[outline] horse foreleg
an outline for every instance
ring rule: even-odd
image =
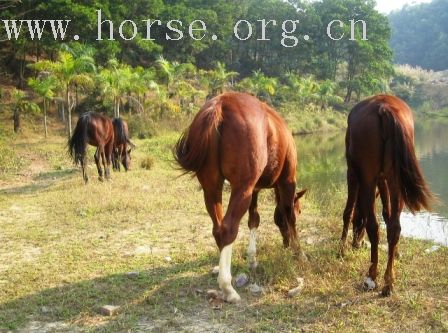
[[[350,223],[353,215],[357,213],[356,208],[354,214],[353,212],[356,204],[356,200],[358,195],[359,187],[358,180],[354,169],[349,165],[347,172],[347,177],[348,195],[346,204],[343,215],[343,224],[342,237],[341,235],[339,254],[341,257],[345,255],[345,251],[347,246],[347,236]]]
[[[258,191],[253,191],[251,202],[249,208],[249,217],[248,224],[250,232],[249,238],[249,242],[248,246],[247,251],[248,260],[250,269],[254,269],[257,267],[256,254],[256,245],[257,229],[259,225],[260,221],[260,216],[257,210]]]
[[[100,147],[98,147],[94,155],[95,161],[97,168],[100,182],[101,181],[103,181],[103,172],[101,167],[100,158],[101,154],[100,149]]]
[[[233,189],[231,195],[227,211],[222,223],[214,228],[213,233],[217,244],[221,252],[220,255],[218,283],[224,294],[224,299],[228,302],[238,302],[241,298],[231,285],[231,264],[232,244],[237,237],[239,222],[249,207],[251,202],[252,190]]]
[[[103,161],[103,165],[105,169],[105,175],[107,180],[111,179],[110,178],[110,167],[112,158],[113,148],[113,140],[112,140],[108,142],[103,149],[102,159]],[[119,161],[116,162],[119,163]]]

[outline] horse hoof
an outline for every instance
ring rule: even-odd
[[[308,262],[309,260],[308,256],[301,250],[299,250],[296,254],[297,257],[300,262]]]
[[[223,298],[224,300],[225,301],[229,303],[237,303],[241,301],[241,298],[236,291],[232,291],[229,295],[224,294]]]
[[[345,257],[346,253],[346,247],[344,245],[340,245],[342,246],[340,247],[337,255],[338,258],[343,259]]]
[[[98,179],[101,183],[102,182],[104,181],[103,177],[99,177]]]
[[[385,286],[382,290],[381,295],[384,297],[390,297],[392,295],[393,291],[393,286]]]
[[[368,277],[364,280],[363,287],[365,291],[370,291],[375,289],[376,287],[376,283],[369,277]]]

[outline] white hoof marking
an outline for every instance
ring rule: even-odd
[[[369,291],[370,290],[372,290],[376,288],[376,283],[369,277],[367,277],[364,281],[364,288]]]

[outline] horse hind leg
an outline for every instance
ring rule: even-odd
[[[87,160],[85,156],[84,156],[81,161],[81,165],[83,177],[85,184],[89,183],[88,182],[88,177],[86,168],[87,166]]]
[[[256,245],[257,229],[259,225],[260,221],[260,216],[257,210],[258,191],[253,191],[251,202],[249,208],[249,215],[248,226],[250,231],[248,248],[247,249],[247,253],[249,268],[253,270],[257,267],[256,252]]]
[[[365,279],[364,284],[365,289],[370,290],[376,288],[376,283],[378,264],[378,253],[379,231],[379,226],[375,214],[375,194],[376,184],[364,184],[360,189],[360,194],[359,198],[360,202],[361,217],[365,218],[366,226],[367,233],[371,244],[371,263],[369,268],[368,277]]]
[[[347,172],[347,179],[348,193],[347,200],[343,215],[343,228],[340,243],[339,256],[344,257],[347,246],[347,236],[350,223],[353,215],[357,214],[357,211],[354,212],[354,208],[356,204],[356,200],[358,195],[359,187],[358,180],[353,167],[349,166]]]
[[[100,147],[98,147],[94,155],[95,161],[97,168],[100,182],[101,181],[103,181],[103,171],[101,167],[100,158],[101,156]]]
[[[390,185],[391,202],[390,219],[386,222],[388,246],[388,258],[387,267],[384,275],[385,285],[382,290],[382,296],[390,296],[393,292],[395,280],[395,275],[394,260],[397,255],[399,238],[401,233],[400,218],[401,212],[404,206],[404,204],[397,183],[391,177],[388,181]]]
[[[222,223],[214,227],[213,234],[217,244],[221,251],[220,256],[218,282],[219,285],[224,294],[224,300],[232,303],[240,301],[240,297],[231,284],[231,266],[232,244],[237,236],[240,221],[243,216],[250,206],[252,194],[252,189],[246,186],[232,189],[228,209]]]

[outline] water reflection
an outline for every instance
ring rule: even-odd
[[[434,213],[421,213],[414,216],[406,212],[401,215],[402,235],[425,239],[430,239],[438,243],[448,246],[448,121],[426,121],[416,120],[415,131],[415,142],[417,154],[423,171],[432,191],[436,193],[440,202],[434,208]],[[335,193],[335,188],[346,193],[346,180],[345,147],[344,142],[345,132],[310,135],[296,137],[296,143],[299,154],[299,181],[301,187],[306,187],[319,194],[319,201],[323,204],[329,203]],[[344,207],[340,207],[341,215]]]

